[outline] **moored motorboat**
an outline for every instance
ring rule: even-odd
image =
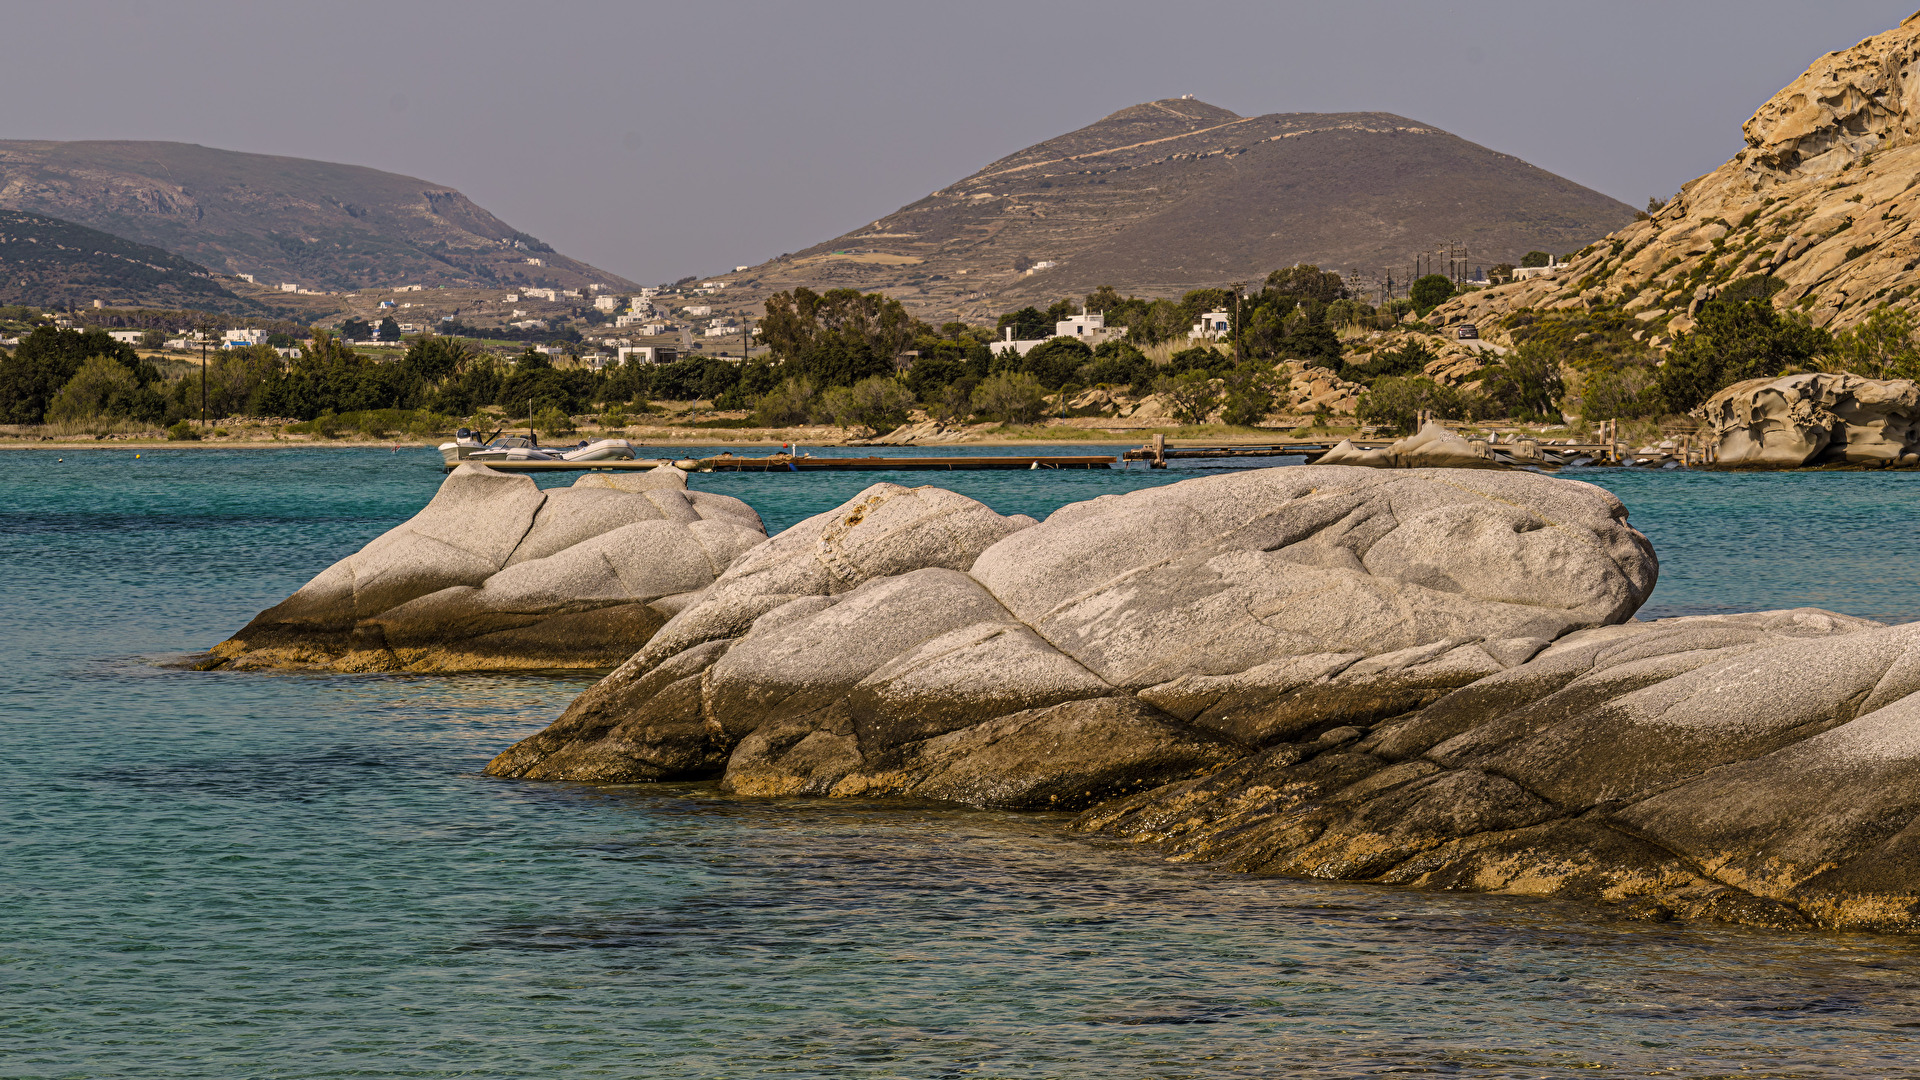
[[[633,445],[624,439],[583,440],[571,447],[542,448],[534,435],[497,435],[489,440],[466,428],[460,428],[453,440],[438,447],[446,464],[451,466],[464,461],[597,461],[630,460],[635,457]]]

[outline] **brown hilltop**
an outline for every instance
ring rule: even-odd
[[[370,168],[296,158],[243,153],[181,143],[150,141],[0,141],[0,208],[53,216],[180,255],[222,274],[253,274],[263,283],[289,282],[324,291],[409,283],[434,286],[542,284],[570,288],[597,282],[623,288],[633,283],[553,251],[539,240],[518,232],[451,187]]]
[[[1913,272],[1920,263],[1920,193],[1912,190],[1920,173],[1920,13],[1893,29],[1817,59],[1803,74],[1761,106],[1743,127],[1747,146],[1714,172],[1690,182],[1652,218],[1635,222],[1595,244],[1559,274],[1474,293],[1439,310],[1439,316],[1489,322],[1515,309],[1583,307],[1621,303],[1647,324],[1652,341],[1687,329],[1699,301],[1735,279],[1769,273],[1784,283],[1774,305],[1802,312],[1821,327],[1857,324],[1882,303],[1913,310],[1917,301]]]
[[[884,289],[929,314],[982,314],[1033,299],[1079,294],[1104,284],[1142,294],[1163,295],[1254,278],[1297,261],[1404,278],[1413,253],[1458,239],[1480,266],[1515,260],[1527,250],[1571,251],[1631,219],[1633,209],[1599,193],[1433,127],[1387,113],[1294,113],[1247,117],[1192,99],[1167,99],[1126,108],[1083,128],[1016,152],[865,227],[738,275],[754,282],[754,295],[794,286]],[[1021,259],[1057,264],[1028,275],[1012,268]]]

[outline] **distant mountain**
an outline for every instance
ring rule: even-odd
[[[97,298],[112,306],[127,306],[237,310],[256,307],[228,290],[204,267],[165,251],[56,218],[12,210],[0,210],[0,303],[57,306],[85,306]]]
[[[1246,117],[1192,99],[1169,99],[1127,108],[1087,127],[1016,152],[863,228],[740,274],[763,292],[791,286],[883,288],[922,308],[993,311],[1018,300],[1077,295],[1108,283],[1125,292],[1161,295],[1262,277],[1273,269],[1302,262],[1404,282],[1417,251],[1428,255],[1452,241],[1464,246],[1468,266],[1514,261],[1531,249],[1565,254],[1632,220],[1634,209],[1591,189],[1432,127],[1388,113],[1296,113]],[[1053,263],[1028,274],[1014,268]]]
[[[192,144],[140,141],[0,141],[0,207],[57,216],[176,253],[225,274],[252,274],[263,284],[287,283],[328,291],[408,284],[461,286],[577,286],[598,282],[625,289],[631,282],[563,255],[501,221],[450,187],[364,167],[213,149]]]

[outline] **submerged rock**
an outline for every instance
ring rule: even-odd
[[[1300,467],[1200,479],[1064,507],[1039,526],[938,489],[877,485],[843,506],[784,532],[741,559],[626,664],[575,702],[555,725],[505,751],[488,766],[497,775],[580,780],[638,780],[719,775],[724,787],[743,794],[913,794],[996,806],[1067,809],[1209,772],[1277,740],[1407,713],[1483,676],[1508,670],[1569,632],[1626,620],[1653,588],[1657,564],[1617,500],[1599,488],[1531,475]]]
[[[765,539],[757,514],[737,499],[685,490],[685,475],[670,467],[638,475],[585,475],[571,487],[540,490],[530,478],[467,464],[452,472],[422,512],[331,567],[213,650],[200,667],[331,667],[336,669],[433,671],[608,667],[622,662],[681,606],[675,600],[706,588],[736,557]]]
[[[1791,468],[1815,464],[1920,465],[1920,389],[1910,380],[1871,380],[1852,375],[1815,372],[1770,379],[1755,379],[1734,384],[1713,395],[1702,408],[1716,445],[1718,464]]]

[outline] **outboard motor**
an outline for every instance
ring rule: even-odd
[[[463,426],[457,429],[456,433],[456,439],[469,439],[473,436],[469,428]]]

